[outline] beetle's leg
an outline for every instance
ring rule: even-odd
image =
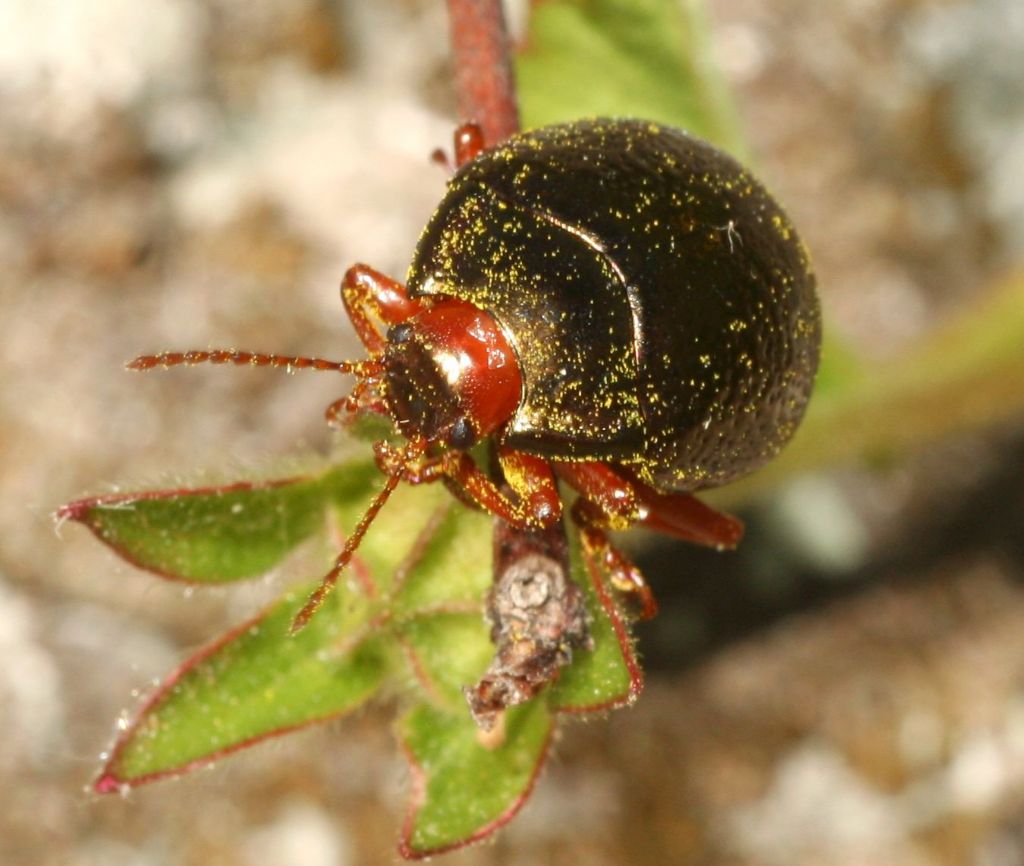
[[[631,561],[611,543],[606,531],[639,524],[683,540],[723,549],[735,547],[743,533],[742,524],[736,518],[713,509],[689,494],[662,494],[639,481],[625,476],[606,464],[595,462],[557,462],[555,466],[557,474],[581,494],[571,513],[580,528],[582,542],[587,553],[604,564],[616,589],[637,593],[641,606],[641,617],[650,618],[657,610],[656,602],[641,573]]]
[[[599,518],[601,525],[611,529],[625,529],[642,519],[643,511],[633,484],[620,476],[606,464],[597,462],[559,462],[554,463],[555,472],[595,507],[592,517]]]
[[[714,509],[690,494],[665,494],[602,463],[590,462],[559,462],[554,465],[558,475],[599,508],[607,517],[607,525],[611,528],[623,528],[629,525],[638,524],[688,542],[709,546],[722,550],[734,548],[742,537],[743,525],[737,518]]]
[[[456,168],[460,168],[480,154],[486,148],[484,136],[481,126],[474,122],[467,122],[459,125],[455,130],[453,143]]]
[[[549,463],[544,459],[512,450],[499,449],[498,458],[504,477],[512,491],[511,495],[504,493],[466,452],[448,452],[446,470],[448,479],[464,496],[484,510],[501,518],[516,527],[531,528],[550,526],[561,518],[561,501],[554,474]]]
[[[389,476],[401,470],[403,482],[413,485],[432,483],[446,478],[449,473],[448,465],[451,455],[447,453],[431,457],[422,456],[412,463],[404,458],[403,451],[381,440],[373,445],[377,465],[381,472]]]
[[[735,548],[743,537],[745,525],[733,515],[712,508],[698,498],[688,494],[664,494],[638,482],[637,490],[646,513],[640,522],[647,527],[683,540],[711,547],[721,551]]]
[[[421,303],[409,297],[406,286],[363,264],[355,264],[345,273],[341,286],[341,297],[348,315],[360,339],[372,357],[382,353],[386,345],[386,339],[375,321],[374,316],[387,326],[393,325],[408,319],[421,308]]]
[[[620,591],[633,594],[639,599],[641,619],[650,619],[657,614],[657,602],[643,575],[630,558],[613,545],[606,532],[609,522],[607,514],[591,500],[581,497],[574,503],[571,513],[574,521],[580,529],[580,537],[585,553],[590,560],[603,565],[613,586]]]
[[[489,513],[500,517],[516,527],[548,527],[561,518],[561,501],[554,474],[548,462],[538,457],[515,451],[499,449],[499,463],[513,495],[505,494],[479,467],[470,455],[461,451],[447,451],[437,456],[422,458],[414,463],[402,462],[402,452],[385,442],[377,442],[374,447],[378,467],[386,474],[393,474],[401,466],[403,482],[414,484],[432,483],[441,480],[447,481],[459,497]]]
[[[431,152],[430,157],[431,161],[445,169],[451,174],[463,165],[475,158],[486,147],[482,128],[476,122],[466,122],[457,127],[453,136],[453,145],[454,165],[443,148],[437,148]]]
[[[458,475],[458,469],[453,465],[462,458],[456,454],[449,452],[433,457],[421,457],[416,463],[402,462],[402,452],[386,442],[381,441],[374,444],[375,457],[378,468],[385,474],[392,474],[401,465],[402,478],[405,483],[415,485],[443,481],[453,495],[469,508],[487,507],[474,500],[458,482],[453,479],[453,475]]]
[[[454,168],[447,154],[443,148],[439,147],[433,150],[430,154],[430,161],[444,169],[450,174],[454,173]]]

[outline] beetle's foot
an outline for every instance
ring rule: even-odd
[[[450,174],[454,174],[457,170],[480,154],[486,147],[483,131],[479,124],[472,122],[465,122],[456,128],[453,135],[453,149],[451,157],[442,147],[435,148],[430,154],[430,161],[444,169]]]
[[[359,400],[351,395],[346,397],[340,398],[332,403],[325,409],[324,416],[326,423],[331,427],[337,429],[344,429],[352,426],[363,411],[373,411],[359,402]]]
[[[453,138],[453,148],[456,168],[460,168],[477,157],[486,147],[484,134],[480,125],[474,121],[460,124],[456,129]]]
[[[403,482],[413,485],[436,482],[449,474],[450,453],[434,457],[422,457],[410,463],[405,454],[405,450],[394,446],[384,441],[378,441],[373,446],[376,465],[383,474],[390,475],[400,473]]]
[[[617,590],[635,599],[638,603],[639,611],[638,618],[642,620],[652,619],[657,613],[659,607],[651,589],[640,571],[630,558],[613,545],[602,528],[592,525],[583,525],[581,529],[581,539],[586,555],[602,565],[608,575],[610,584]]]
[[[446,476],[449,485],[463,501],[468,501],[487,513],[500,518],[520,529],[534,530],[548,528],[558,523],[562,513],[559,491],[553,474],[547,462],[538,457],[511,451],[499,450],[498,457],[506,485],[501,487],[478,467],[471,455],[461,451],[450,451],[441,456],[443,463],[435,471]]]
[[[454,166],[446,151],[443,148],[439,147],[431,151],[429,158],[432,163],[444,169],[449,174],[453,174],[455,170]]]
[[[351,426],[361,414],[375,414],[384,417],[390,417],[387,406],[374,390],[378,383],[376,379],[359,379],[350,394],[333,402],[326,408],[324,415],[326,423],[333,428],[345,428]]]

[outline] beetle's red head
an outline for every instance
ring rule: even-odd
[[[512,416],[520,401],[522,381],[516,356],[493,316],[466,302],[445,298],[389,330],[387,348],[383,356],[384,382],[383,392],[388,411],[405,437],[421,437],[430,442],[458,449],[467,449],[494,432]]]

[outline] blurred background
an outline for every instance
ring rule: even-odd
[[[206,771],[116,798],[86,794],[103,750],[152,681],[280,588],[271,582],[191,593],[125,566],[77,525],[55,528],[50,514],[59,503],[89,493],[270,474],[296,451],[331,448],[321,409],[338,395],[333,378],[210,369],[135,377],[121,365],[139,352],[222,345],[333,357],[358,355],[336,289],[346,266],[360,260],[400,277],[446,179],[427,154],[449,142],[455,116],[441,0],[148,0],[5,0],[0,9],[0,864],[390,864],[404,808],[405,768],[390,735],[391,706],[264,744]],[[495,841],[447,857],[454,864],[719,864],[731,866],[1016,866],[1024,858],[1024,424],[1011,412],[991,412],[952,435],[783,479],[755,500],[725,497],[748,521],[749,537],[737,554],[715,555],[644,537],[630,541],[663,606],[660,617],[639,630],[649,681],[637,706],[588,724],[567,724],[530,805]],[[732,92],[755,165],[791,213],[815,257],[829,332],[885,375],[887,361],[958,318],[1024,269],[1024,10],[1018,0],[718,0],[709,7],[711,49]],[[950,392],[949,413],[972,395]]]

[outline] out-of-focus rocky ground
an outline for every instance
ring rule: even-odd
[[[255,607],[273,585],[187,593],[124,566],[77,526],[53,531],[52,508],[84,492],[269,473],[298,448],[329,449],[320,412],[337,394],[333,378],[208,369],[133,377],[120,371],[125,358],[162,348],[228,345],[339,357],[355,353],[335,289],[344,266],[359,259],[401,276],[420,227],[443,191],[444,175],[426,159],[453,126],[441,2],[11,0],[0,10],[0,864],[389,864],[403,809],[403,768],[388,731],[389,707],[269,743],[196,775],[118,797],[94,798],[84,791],[123,711],[179,658]],[[1024,859],[1024,440],[1019,425],[934,445],[898,464],[801,480],[749,515],[750,539],[740,554],[721,558],[654,544],[641,555],[665,608],[641,639],[652,673],[639,705],[592,724],[568,724],[530,806],[495,842],[449,856],[450,864],[719,864],[733,866],[1017,866]],[[771,0],[723,0],[712,7],[717,52],[735,91],[760,169],[787,205],[815,255],[830,327],[866,352],[882,357],[968,306],[993,278],[1024,259],[1024,11],[1018,0]]]

